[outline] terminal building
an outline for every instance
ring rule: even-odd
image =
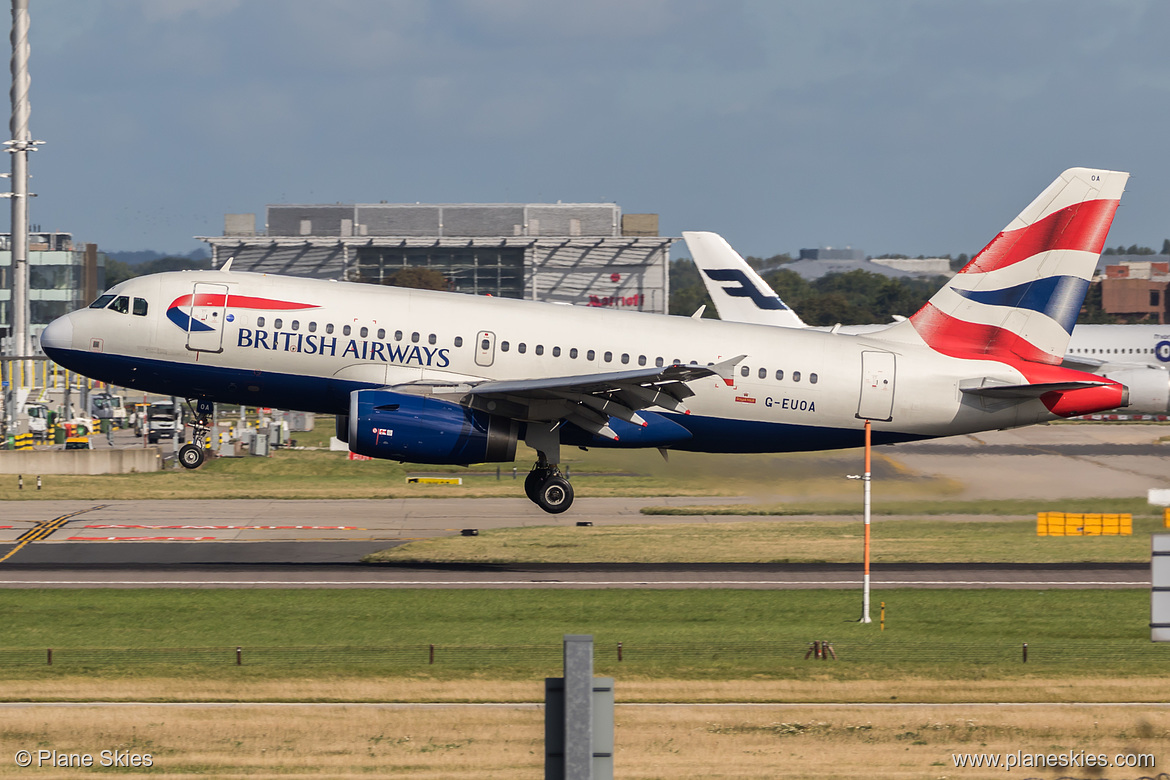
[[[30,232],[28,247],[30,316],[29,322],[35,354],[41,354],[38,337],[41,330],[56,318],[86,305],[95,299],[105,284],[105,255],[97,251],[97,244],[76,244],[71,234],[58,232]],[[14,355],[11,343],[12,315],[12,265],[11,234],[0,232],[0,355]]]
[[[213,268],[232,258],[234,270],[389,284],[403,268],[428,268],[441,273],[450,291],[474,294],[666,313],[669,299],[669,248],[677,239],[659,236],[657,214],[623,214],[616,203],[500,204],[375,204],[268,205],[265,229],[257,232],[254,214],[227,214],[223,236],[200,238],[211,246]]]

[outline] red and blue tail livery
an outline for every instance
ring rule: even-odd
[[[1056,365],[1062,362],[1078,315],[1129,174],[1075,167],[1063,173],[1000,233],[909,322],[925,343],[943,354],[979,359],[1023,360]]]

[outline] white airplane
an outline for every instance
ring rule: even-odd
[[[214,401],[336,414],[351,451],[364,455],[418,463],[453,464],[511,461],[521,439],[539,454],[525,485],[527,495],[547,513],[564,512],[573,501],[573,489],[558,471],[561,445],[674,449],[709,452],[807,451],[861,446],[867,420],[879,444],[1013,427],[1126,406],[1128,390],[1116,381],[1060,366],[1072,325],[1129,174],[1078,168],[1063,172],[978,258],[910,319],[876,334],[850,335],[485,297],[248,273],[221,270],[162,273],[121,282],[85,308],[52,321],[40,338],[45,351],[59,364],[103,382],[193,400],[196,441],[203,441]],[[189,469],[202,464],[203,450],[188,443],[179,459]],[[1045,294],[1016,296],[1031,285]]]
[[[1106,377],[1124,384],[1130,391],[1130,404],[1126,411],[1131,414],[1166,415],[1170,410],[1170,325],[1078,325],[1072,332],[1062,365]],[[709,232],[683,232],[683,236],[702,280],[720,318],[729,321],[788,328],[809,328],[752,267],[720,235]],[[846,334],[872,334],[893,326],[897,322],[810,328]],[[1004,308],[1003,317],[1009,316],[1011,310]]]

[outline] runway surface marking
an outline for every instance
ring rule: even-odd
[[[470,707],[497,708],[544,709],[544,702],[375,702],[362,701],[346,702],[288,702],[254,701],[227,702],[177,701],[164,702],[148,701],[129,701],[123,702],[94,701],[90,702],[0,702],[0,709],[24,709],[38,707],[63,708],[115,708],[138,707],[165,708],[241,708],[250,707],[285,708],[299,707],[314,708],[442,709]],[[1169,702],[965,702],[940,703],[894,702],[830,702],[826,703],[806,702],[752,702],[615,702],[614,707],[659,708],[675,707],[698,708],[889,708],[894,709],[917,708],[953,708],[957,707],[1002,708],[1008,707],[1027,708],[1055,707],[1066,708],[1101,707],[1118,707],[1169,708]]]
[[[281,526],[269,525],[155,525],[133,524],[89,524],[81,527],[88,529],[142,529],[165,530],[176,529],[199,530],[286,530],[297,529],[320,530],[350,530],[367,531],[371,529],[348,526],[300,525],[285,525]]]
[[[80,510],[46,521],[37,524],[32,528],[18,536],[16,540],[18,544],[0,559],[0,563],[5,562],[25,546],[34,541],[45,539],[68,523],[71,518],[81,514],[105,508],[108,505],[100,505]]]
[[[608,581],[586,580],[400,580],[387,579],[365,580],[150,580],[0,580],[0,586],[9,585],[252,585],[352,586],[375,585],[414,586],[553,586],[699,586],[722,585],[758,586],[763,585],[792,586],[861,585],[863,580],[615,580]],[[1045,581],[979,581],[957,580],[902,580],[898,581],[874,581],[874,585],[891,586],[902,585],[977,586],[1078,586],[1149,587],[1150,581],[1077,581],[1067,580]]]
[[[139,536],[117,537],[78,537],[67,537],[65,541],[202,541],[217,540],[217,537],[209,536],[198,537],[176,536]]]

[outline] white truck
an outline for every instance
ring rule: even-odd
[[[148,442],[154,444],[163,439],[173,440],[177,437],[179,444],[184,443],[186,439],[181,406],[170,401],[158,401],[150,404],[145,410],[145,432]]]

